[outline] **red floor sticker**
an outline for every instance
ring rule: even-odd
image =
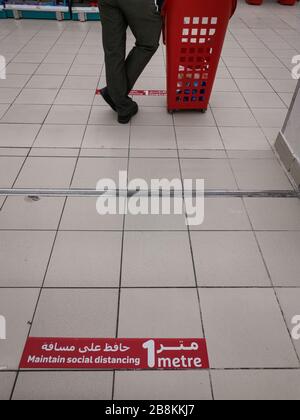
[[[26,344],[20,365],[20,369],[121,369],[128,370],[151,369],[164,369],[168,370],[187,369],[209,369],[209,363],[206,342],[204,339],[91,339],[56,338],[29,338]]]
[[[133,96],[166,96],[167,94],[168,93],[164,90],[134,90],[129,93]]]
[[[132,90],[130,93],[131,96],[165,96],[167,95],[167,91],[165,90]],[[96,95],[100,95],[100,89],[97,89],[96,91]]]

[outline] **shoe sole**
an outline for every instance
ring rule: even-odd
[[[138,108],[137,108],[134,113],[126,117],[118,117],[118,121],[120,124],[124,124],[124,125],[129,123],[131,120],[138,112],[139,111]]]

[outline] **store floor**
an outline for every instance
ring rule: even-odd
[[[0,313],[6,315],[8,340],[0,342],[0,399],[72,398],[77,399],[195,399],[300,398],[300,341],[293,341],[290,333],[293,316],[300,313],[299,253],[300,245],[300,201],[296,199],[260,198],[211,198],[206,200],[206,215],[204,225],[188,229],[182,216],[98,216],[94,198],[44,198],[38,201],[16,197],[0,199]],[[0,80],[0,188],[95,188],[99,178],[117,178],[119,170],[129,170],[129,178],[205,178],[207,188],[221,189],[290,190],[293,186],[273,150],[274,143],[286,115],[296,84],[291,77],[291,57],[300,54],[300,7],[284,7],[270,1],[260,7],[250,7],[240,0],[238,12],[231,22],[210,107],[205,116],[198,113],[166,114],[165,97],[138,97],[140,112],[130,126],[119,127],[115,116],[94,92],[105,83],[99,23],[27,21],[4,20],[0,22],[0,53],[7,59],[7,80]],[[27,335],[42,337],[207,337],[211,371],[156,372],[17,372]],[[137,84],[136,89],[165,89],[164,52],[162,46]]]

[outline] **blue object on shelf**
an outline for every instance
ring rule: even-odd
[[[4,0],[0,0],[0,19],[6,19],[7,17],[4,6]]]
[[[52,0],[48,1],[34,0],[6,0],[5,9],[7,17],[12,18],[37,19],[60,20],[71,20],[71,14],[69,4],[69,0]]]

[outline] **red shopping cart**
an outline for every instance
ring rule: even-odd
[[[165,19],[164,38],[167,48],[167,83],[168,111],[171,113],[178,110],[199,110],[203,112],[207,110],[220,58],[229,21],[237,6],[237,0],[165,0],[163,14]]]

